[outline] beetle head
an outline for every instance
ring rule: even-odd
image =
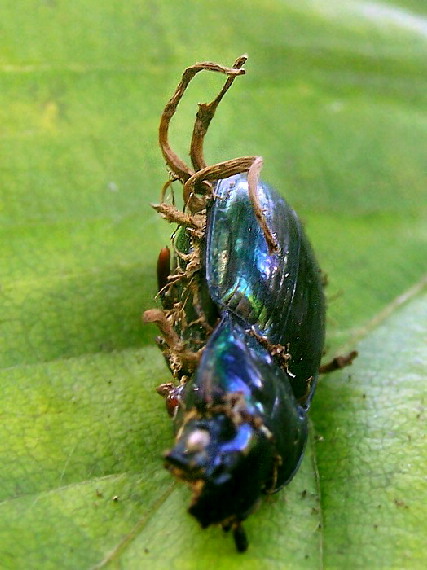
[[[178,434],[176,443],[173,449],[165,454],[166,466],[177,478],[188,482],[193,492],[192,502],[189,511],[199,522],[204,529],[211,524],[222,523],[225,528],[236,524],[245,519],[255,506],[267,482],[271,481],[274,464],[274,449],[271,441],[263,430],[254,426],[248,422],[243,422],[236,426],[230,418],[223,413],[211,417],[191,419],[186,422]]]

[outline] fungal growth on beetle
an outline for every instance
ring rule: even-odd
[[[218,524],[226,531],[232,531],[237,550],[243,552],[249,546],[242,523],[255,508],[263,494],[274,493],[290,481],[299,467],[307,437],[307,413],[316,385],[324,343],[325,307],[322,276],[298,216],[277,192],[259,180],[262,157],[246,156],[207,166],[203,154],[204,138],[219,104],[237,77],[243,76],[247,56],[240,56],[231,68],[206,61],[188,67],[162,114],[158,140],[171,176],[161,191],[161,202],[152,206],[166,221],[178,224],[172,239],[172,256],[168,247],[161,250],[157,264],[158,294],[162,308],[144,312],[144,322],[155,323],[161,331],[157,341],[174,379],[163,384],[156,391],[166,399],[166,407],[173,419],[176,433],[173,447],[164,456],[167,469],[176,477],[189,485],[192,495],[189,511],[203,528]],[[170,122],[190,82],[197,73],[204,70],[224,74],[227,78],[217,97],[210,104],[200,104],[195,119],[190,148],[191,168],[170,147],[168,136]],[[167,192],[176,181],[183,186],[183,209],[166,200]]]

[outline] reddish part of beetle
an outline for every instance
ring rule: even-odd
[[[157,262],[157,284],[159,293],[168,283],[168,278],[170,274],[170,251],[169,247],[165,247],[160,250]]]

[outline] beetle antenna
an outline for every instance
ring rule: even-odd
[[[196,186],[203,182],[214,182],[220,179],[225,178],[248,171],[256,158],[255,156],[246,156],[233,159],[208,166],[194,173],[185,183],[183,189],[183,196],[184,204],[189,206],[190,211],[195,212],[199,210],[201,204],[205,204],[196,195]]]

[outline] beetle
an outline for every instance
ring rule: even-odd
[[[259,179],[262,157],[241,157],[207,167],[203,155],[204,137],[218,105],[236,77],[243,74],[246,56],[240,56],[231,68],[208,62],[193,65],[184,71],[182,79],[162,115],[159,132],[160,147],[172,175],[162,191],[161,203],[153,206],[166,220],[179,224],[173,238],[174,251],[171,268],[170,251],[163,249],[158,259],[158,288],[162,308],[145,311],[144,320],[158,324],[161,334],[156,340],[176,381],[160,385],[157,392],[166,397],[168,411],[173,417],[176,435],[173,447],[164,454],[166,468],[176,477],[189,485],[193,493],[189,510],[203,528],[216,524],[233,533],[237,551],[245,552],[248,542],[242,523],[254,509],[263,494],[276,492],[290,481],[300,465],[307,438],[307,413],[316,386],[324,344],[325,306],[322,274],[298,216],[277,192]],[[201,70],[225,73],[227,78],[222,90],[210,104],[199,105],[192,136],[190,155],[193,167],[189,167],[173,152],[168,141],[169,123],[190,81]],[[183,210],[164,201],[167,190],[176,179],[183,184]]]

